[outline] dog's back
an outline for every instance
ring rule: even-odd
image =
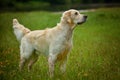
[[[21,42],[22,37],[26,34],[30,32],[30,29],[26,28],[22,25],[19,23],[17,19],[13,19],[13,25],[14,33],[18,41]]]

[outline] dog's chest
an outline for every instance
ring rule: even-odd
[[[72,44],[71,37],[67,36],[68,37],[64,36],[61,40],[60,38],[61,47],[58,49],[61,49],[60,53],[57,55],[57,60],[60,61],[66,59],[67,56],[72,46]]]
[[[57,59],[58,61],[63,60],[66,58],[71,48],[70,44],[66,44],[64,49],[57,55]]]
[[[67,56],[72,46],[72,33],[70,32],[64,32],[66,33],[61,33],[61,35],[58,35],[57,38],[57,44],[55,44],[60,46],[58,48],[59,50],[58,49],[59,53],[57,56],[57,60],[64,60]]]

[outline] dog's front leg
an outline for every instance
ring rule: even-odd
[[[54,55],[49,55],[48,61],[49,67],[49,72],[51,79],[54,75],[54,66],[56,58],[56,56]]]
[[[62,61],[60,67],[60,69],[62,73],[65,73],[66,69],[66,67],[67,59],[66,59]]]

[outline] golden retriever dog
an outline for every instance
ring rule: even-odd
[[[17,38],[21,45],[20,46],[20,62],[19,66],[21,71],[26,61],[29,60],[28,66],[28,70],[30,70],[32,66],[37,60],[39,55],[42,54],[46,55],[48,59],[49,69],[50,78],[54,76],[54,66],[56,61],[60,61],[61,63],[60,68],[62,72],[65,72],[66,68],[66,64],[68,56],[68,54],[70,51],[72,47],[72,41],[73,31],[76,25],[77,25],[81,24],[85,22],[87,18],[88,17],[84,15],[79,13],[79,11],[73,9],[69,9],[71,10],[66,11],[63,13],[61,18],[60,23],[58,23],[55,27],[43,30],[39,30],[31,31],[27,28],[26,28],[17,21],[17,19],[13,19],[13,24],[14,32]],[[37,50],[40,53],[36,53]]]

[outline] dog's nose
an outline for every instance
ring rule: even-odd
[[[87,17],[85,14],[84,18],[86,19]]]

